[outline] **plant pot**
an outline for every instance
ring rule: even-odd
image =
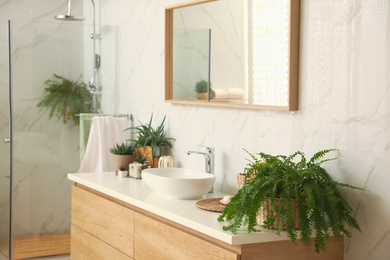
[[[153,159],[153,163],[152,168],[158,168],[159,162],[160,157],[154,157]]]
[[[142,178],[142,170],[148,166],[146,165],[135,162],[129,165],[129,176],[133,178],[140,179]]]
[[[257,221],[257,225],[263,227],[263,223],[267,218],[273,214],[275,214],[275,220],[274,225],[268,228],[273,229],[275,230],[279,228],[278,227],[280,222],[280,217],[278,213],[273,213],[271,210],[271,202],[270,198],[266,198],[263,204],[259,209],[256,219]],[[295,222],[295,228],[296,230],[300,229],[299,226],[299,220],[297,204],[295,199],[292,200],[293,211],[293,215]],[[279,198],[275,198],[275,203],[279,208],[280,206],[280,200]],[[282,230],[286,230],[286,224],[282,222]]]
[[[116,176],[117,176],[121,178],[127,177],[128,175],[128,171],[116,171]]]
[[[200,100],[207,100],[208,98],[208,94],[206,93],[197,93],[197,99]],[[215,96],[214,92],[210,92],[210,99],[213,99]]]
[[[257,225],[263,227],[263,222],[272,214],[271,207],[271,203],[269,198],[267,198],[259,209],[256,219],[257,221]],[[296,202],[293,199],[293,212],[295,223],[295,229],[299,230],[299,226],[298,211]],[[240,189],[244,186],[246,174],[244,173],[238,173],[237,176],[238,189]],[[277,230],[279,225],[280,219],[279,214],[275,214],[275,220],[274,225],[268,228]],[[277,206],[280,206],[280,199],[276,197],[275,201]],[[284,222],[282,225],[282,230],[286,230],[286,226]],[[249,177],[249,181],[255,177],[253,176]]]
[[[120,167],[124,167],[127,172],[129,169],[129,164],[133,162],[134,162],[135,156],[136,155],[121,155],[113,154],[114,166],[116,171],[119,171],[120,169]]]
[[[73,119],[73,117],[70,113],[70,106],[66,106],[66,110],[65,117],[68,121],[69,120]]]
[[[238,189],[240,189],[244,186],[246,174],[244,173],[241,173],[237,174],[237,179]],[[249,180],[253,179],[255,177],[253,176],[254,177],[249,177]]]
[[[152,147],[148,146],[144,146],[146,147],[140,147],[137,149],[137,153],[141,155],[139,156],[147,156],[147,158],[145,162],[145,164],[150,165],[148,166],[153,166],[152,151]]]

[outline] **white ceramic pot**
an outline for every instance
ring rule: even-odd
[[[143,169],[145,165],[143,164],[137,163],[139,162],[135,162],[131,164],[129,164],[129,176],[133,178],[140,179],[142,178],[141,174]]]

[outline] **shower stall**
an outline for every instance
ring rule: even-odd
[[[45,81],[53,78],[54,74],[73,80],[82,79],[94,96],[94,112],[115,113],[115,38],[116,32],[115,28],[106,28],[97,39],[94,22],[55,20],[53,17],[52,21],[28,21],[16,20],[0,21],[0,135],[1,139],[0,154],[1,161],[0,168],[0,259],[26,259],[48,255],[59,255],[69,253],[70,212],[71,182],[67,180],[67,173],[77,172],[80,165],[79,142],[79,126],[68,120],[66,124],[54,117],[49,119],[50,109],[41,109],[36,107],[46,88]],[[50,253],[41,253],[45,250]]]

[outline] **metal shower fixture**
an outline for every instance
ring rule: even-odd
[[[94,0],[91,0],[92,5],[93,9],[93,32],[89,35],[93,42],[93,52],[94,66],[93,75],[91,79],[88,83],[88,89],[91,93],[93,98],[91,107],[91,111],[94,112],[102,113],[100,108],[101,104],[101,88],[102,90],[100,75],[100,71],[101,59],[100,55],[96,53],[96,41],[101,39],[101,34],[96,32],[95,8],[95,4]],[[57,15],[53,17],[58,20],[75,21],[84,21],[86,17],[78,16],[73,16],[71,13],[71,0],[68,0],[68,15]]]
[[[68,3],[68,13],[65,15],[58,15],[54,16],[55,19],[60,20],[77,21],[84,21],[85,19],[85,17],[81,16],[76,16],[72,15],[71,10],[71,0],[69,0]]]

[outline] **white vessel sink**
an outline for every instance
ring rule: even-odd
[[[142,178],[146,185],[155,192],[163,194],[176,199],[198,199],[210,191],[214,184],[215,180],[215,176],[204,172],[194,171],[189,169],[179,168],[150,168],[142,171]]]

